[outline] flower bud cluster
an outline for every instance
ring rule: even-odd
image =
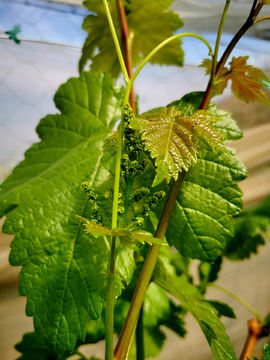
[[[139,163],[137,160],[130,160],[130,159],[129,155],[125,154],[122,156],[121,163],[121,170],[120,174],[121,176],[126,178],[127,179],[131,178],[133,176],[139,175],[143,173],[147,166],[147,160],[144,160]]]
[[[165,192],[163,191],[159,191],[152,194],[154,195],[150,197],[144,201],[141,205],[141,210],[136,212],[136,214],[130,219],[138,226],[142,226],[144,222],[144,218],[148,216],[149,216],[150,210],[155,207],[161,199],[165,196]],[[142,187],[143,188],[137,190],[132,194],[130,198],[130,202],[139,202],[145,196],[149,195],[150,191],[149,189]]]
[[[118,214],[123,214],[125,211],[125,209],[123,205],[123,201],[122,199],[123,195],[120,191],[118,194]],[[111,192],[113,198],[114,193],[114,189],[112,187]]]
[[[98,200],[97,202],[98,196],[94,190],[89,184],[88,182],[84,182],[81,184],[86,193],[88,197],[88,200],[91,205],[92,212],[91,217],[91,221],[101,225],[103,225],[103,216],[99,215],[99,211],[101,204]]]
[[[127,152],[133,155],[137,155],[141,153],[143,150],[143,146],[138,136],[135,131],[135,130],[131,129],[129,125],[131,120],[135,117],[134,116],[133,112],[129,104],[127,102],[124,107],[124,116],[123,114],[124,120],[124,129],[125,141],[126,139],[125,145]]]

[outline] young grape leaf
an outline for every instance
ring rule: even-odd
[[[231,345],[228,337],[225,332],[225,326],[221,323],[216,309],[208,303],[190,295],[184,292],[175,280],[173,280],[160,259],[158,259],[152,277],[154,282],[160,286],[166,291],[181,301],[181,305],[189,311],[198,323],[208,342],[215,360],[225,360],[229,359],[236,360],[232,345]]]
[[[225,142],[237,140],[243,137],[243,133],[237,125],[237,123],[231,116],[231,114],[224,111],[218,109],[216,105],[211,103],[206,110],[219,118],[217,121],[212,123],[212,126],[218,129],[222,133],[225,138]],[[182,98],[167,105],[167,107],[174,106],[176,107],[178,111],[181,111],[184,117],[189,117],[199,109],[202,100],[205,92],[193,92],[188,94],[187,94]]]
[[[184,24],[177,14],[168,9],[173,0],[148,0],[147,2],[143,0],[137,0],[131,2],[128,7],[127,16],[130,37],[132,41],[132,58],[133,66],[135,66],[153,50],[159,44],[171,36]],[[100,71],[108,73],[114,78],[117,78],[120,72],[120,67],[112,36],[111,35],[104,7],[102,2],[98,0],[87,0],[83,3],[91,12],[96,13],[87,16],[84,21],[83,28],[89,34],[83,47],[82,54],[79,65],[80,71],[82,71],[87,61],[91,59],[91,70]],[[150,62],[154,64],[161,64],[182,66],[183,62],[183,51],[180,46],[182,41],[178,40],[167,45],[152,58]],[[121,29],[116,1],[108,0],[110,10],[116,31],[119,39],[121,39]]]
[[[270,103],[265,94],[261,89],[263,85],[263,81],[269,82],[269,79],[261,70],[246,63],[249,57],[249,56],[234,58],[229,64],[230,68],[223,67],[222,72],[218,79],[216,79],[217,83],[215,89],[215,95],[222,94],[224,89],[227,87],[228,80],[232,80],[232,84],[231,91],[235,94],[236,98],[246,102],[255,101],[267,104],[270,107]],[[206,67],[206,74],[210,74],[212,66],[212,61],[206,58],[200,66]]]
[[[199,277],[201,282],[200,287],[203,291],[205,285],[210,282],[214,282],[218,278],[218,274],[221,268],[222,261],[222,257],[218,256],[215,261],[211,263],[209,262],[201,262],[198,269],[199,273]]]
[[[235,232],[233,237],[228,238],[225,249],[223,253],[228,259],[233,260],[242,260],[246,259],[250,257],[252,253],[256,254],[257,252],[258,246],[265,244],[265,239],[267,235],[267,230],[270,225],[270,196],[268,196],[257,205],[250,208],[245,209],[242,213],[235,218]]]
[[[198,162],[189,170],[184,179],[166,234],[166,238],[169,244],[175,246],[182,256],[194,258],[209,262],[215,261],[218,251],[224,248],[226,240],[233,235],[234,227],[233,215],[239,213],[242,208],[241,191],[236,183],[246,178],[247,172],[243,164],[235,155],[234,150],[229,149],[227,154],[221,154],[215,150],[209,151],[205,150],[198,153]],[[182,99],[174,102],[177,109],[189,116],[192,112],[197,110],[202,93],[198,92],[185,95]],[[232,131],[229,129],[234,129],[235,123],[229,114],[221,114],[219,124],[224,118],[227,124],[224,127],[219,125],[219,129],[225,137],[229,140],[240,137],[242,133],[237,127]],[[163,199],[153,210],[159,220],[164,204]],[[167,185],[164,183],[153,189],[152,192],[159,190],[169,191]],[[153,170],[150,163],[148,171]],[[213,105],[211,111],[216,110]]]
[[[222,142],[223,138],[220,132],[211,126],[211,123],[218,120],[218,117],[202,110],[199,110],[189,117],[185,117],[173,106],[168,108],[162,108],[159,113],[144,115],[133,118],[130,123],[130,127],[141,132],[145,146],[145,150],[150,151],[151,157],[156,159],[155,164],[157,168],[157,174],[153,183],[153,187],[157,185],[165,179],[169,182],[171,178],[178,179],[179,172],[186,171],[197,162],[197,153],[202,143],[212,147],[216,146],[219,150],[224,151],[224,147]]]
[[[115,180],[109,164],[101,162],[104,141],[116,122],[120,118],[124,92],[122,87],[114,87],[109,75],[92,73],[84,73],[78,78],[73,78],[59,88],[55,96],[55,103],[61,114],[49,115],[42,119],[37,129],[41,141],[30,148],[25,155],[26,159],[14,169],[13,173],[2,185],[0,196],[0,216],[8,215],[3,227],[3,232],[16,235],[11,245],[10,263],[15,266],[22,266],[19,294],[27,297],[26,314],[33,317],[36,331],[43,334],[45,342],[60,356],[65,350],[72,352],[77,338],[84,339],[88,318],[98,319],[103,301],[100,284],[106,281],[108,246],[103,238],[97,240],[84,232],[82,224],[74,215],[88,216],[91,212],[91,205],[81,185],[87,179],[98,193],[105,225],[110,226],[111,204],[107,197]]]
[[[103,226],[99,225],[94,222],[81,217],[79,217],[84,223],[86,233],[93,235],[94,237],[109,236],[113,236],[118,237],[123,246],[129,246],[136,245],[136,241],[142,244],[146,243],[150,245],[157,244],[166,245],[166,242],[160,239],[156,238],[150,233],[144,230],[132,231],[129,229],[121,228],[117,228],[110,230]]]

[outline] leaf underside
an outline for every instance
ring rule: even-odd
[[[110,226],[111,210],[112,201],[107,199],[107,195],[113,186],[114,179],[110,162],[102,163],[102,150],[104,142],[116,122],[120,117],[124,91],[122,87],[113,88],[112,81],[108,75],[92,73],[84,73],[78,78],[73,78],[59,88],[55,96],[56,107],[61,111],[61,115],[49,115],[42,119],[37,129],[41,142],[34,145],[26,152],[24,161],[14,169],[13,173],[2,185],[0,196],[0,216],[8,215],[3,227],[3,232],[16,235],[11,245],[10,263],[15,266],[22,266],[19,294],[27,297],[26,314],[33,317],[36,331],[43,334],[46,343],[60,356],[65,350],[72,352],[77,338],[84,339],[88,318],[97,319],[101,312],[102,292],[101,286],[106,280],[108,249],[106,242],[102,238],[97,240],[84,232],[82,224],[74,215],[89,216],[91,207],[80,183],[87,181],[94,186],[99,197],[105,225]],[[128,283],[134,268],[134,256],[125,256],[120,250],[118,262],[121,266],[121,275]]]
[[[229,63],[230,67],[228,68],[224,67],[220,76],[216,81],[215,91],[214,94],[217,95],[222,94],[224,90],[227,86],[228,81],[231,80],[232,82],[231,90],[235,95],[237,99],[244,101],[247,103],[251,101],[256,101],[267,104],[270,107],[270,103],[265,94],[261,89],[264,84],[263,81],[269,82],[269,79],[261,70],[246,63],[249,57],[249,56],[233,58],[231,62]],[[206,74],[211,74],[212,62],[210,59],[207,59],[199,66],[206,67]]]
[[[157,185],[165,179],[169,182],[173,177],[176,181],[180,172],[186,171],[197,162],[197,154],[199,149],[205,146],[218,148],[221,152],[225,150],[222,142],[223,138],[220,132],[211,126],[211,122],[216,122],[219,118],[212,114],[199,109],[192,115],[188,117],[184,117],[181,112],[176,109],[177,108],[173,106],[168,108],[163,108],[157,113],[153,113],[134,118],[130,123],[130,127],[141,132],[144,142],[145,150],[149,151],[152,158],[155,158],[155,162],[157,174],[153,183],[153,187]]]
[[[174,34],[183,24],[182,20],[172,11],[168,9],[173,0],[137,0],[131,2],[128,11],[127,20],[129,28],[129,33],[132,37],[132,61],[134,67],[153,50],[159,44]],[[101,1],[93,0],[86,0],[84,3],[88,10],[94,13],[86,17],[83,24],[83,29],[89,33],[84,45],[79,65],[80,71],[83,69],[87,61],[91,59],[91,70],[109,73],[113,78],[117,78],[120,72],[120,67],[111,33],[109,27],[103,4]],[[180,46],[182,41],[177,41],[179,47],[174,43],[168,44],[151,59],[151,63],[182,66],[183,62],[183,51]],[[110,11],[118,38],[121,39],[121,29],[116,1],[109,0]]]

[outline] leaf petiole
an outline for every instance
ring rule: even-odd
[[[263,321],[257,311],[250,305],[242,299],[233,293],[228,290],[222,287],[215,284],[209,283],[205,285],[208,287],[210,286],[219,290],[228,295],[237,301],[252,313],[256,318],[258,322],[262,324],[263,322]]]

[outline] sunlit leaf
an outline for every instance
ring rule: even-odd
[[[229,63],[230,67],[229,68],[223,67],[221,74],[216,80],[215,95],[222,94],[227,85],[228,80],[232,80],[232,85],[231,90],[235,95],[237,99],[245,101],[245,102],[256,101],[267,104],[270,107],[270,103],[265,94],[260,88],[264,85],[263,81],[270,81],[268,77],[259,69],[253,66],[246,63],[249,57],[247,56],[243,57],[233,58],[231,62]],[[206,67],[206,74],[210,74],[212,66],[212,61],[208,59],[205,59],[201,66]]]
[[[100,315],[103,298],[102,284],[106,281],[108,254],[108,244],[103,238],[95,239],[84,232],[81,220],[76,219],[75,215],[87,217],[91,215],[91,205],[81,183],[87,181],[94,187],[101,203],[100,210],[106,226],[110,226],[112,200],[107,198],[114,182],[112,163],[102,161],[104,141],[120,117],[124,91],[122,87],[114,87],[109,75],[92,73],[84,73],[78,78],[73,78],[59,88],[55,96],[55,104],[62,114],[50,115],[42,119],[37,129],[41,141],[30,148],[26,153],[26,159],[14,169],[13,174],[1,185],[0,200],[0,216],[8,215],[2,231],[16,236],[11,245],[10,263],[15,266],[22,266],[19,294],[27,297],[26,314],[34,317],[35,331],[42,333],[46,344],[59,355],[66,351],[72,351],[78,338],[84,340],[88,318],[97,319]],[[120,250],[121,266],[125,262]],[[130,268],[134,265],[134,259],[128,258],[128,262],[132,261]],[[122,276],[129,265],[122,269]],[[131,276],[131,270],[126,275]]]
[[[157,170],[157,174],[153,186],[157,185],[165,179],[169,182],[171,178],[177,179],[180,172],[189,170],[189,168],[197,162],[197,154],[199,149],[205,145],[210,147],[217,147],[220,151],[224,151],[224,147],[222,142],[223,138],[220,132],[213,127],[211,123],[217,121],[218,117],[202,110],[197,110],[194,114],[189,117],[185,117],[174,107],[162,108],[158,113],[143,115],[132,119],[130,123],[130,127],[141,132],[145,147],[150,153],[152,158],[156,158],[155,163]]]
[[[179,16],[172,11],[168,9],[173,0],[137,0],[128,2],[127,13],[127,20],[132,41],[132,58],[133,66],[135,66],[153,50],[159,44],[174,34],[183,24]],[[102,1],[98,0],[86,0],[84,3],[88,10],[94,13],[86,17],[83,24],[83,29],[89,33],[84,45],[79,66],[82,71],[87,60],[92,60],[91,70],[106,72],[110,74],[115,78],[120,74],[120,66],[112,36],[111,35],[104,7]],[[178,40],[167,45],[151,59],[151,63],[182,66],[183,62],[183,51],[180,46],[182,41]],[[119,39],[121,39],[121,30],[116,1],[108,0],[110,10],[116,31]]]

